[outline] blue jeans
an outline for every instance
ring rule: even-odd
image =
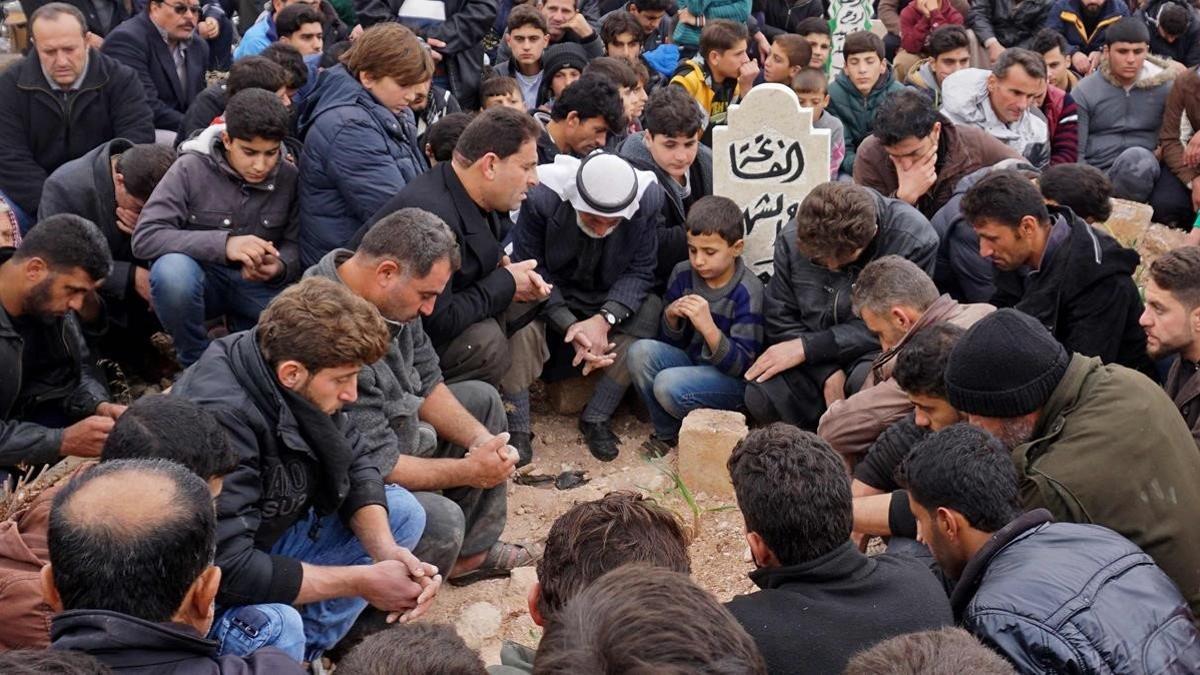
[[[245,330],[255,325],[260,313],[283,288],[242,279],[240,268],[199,262],[185,254],[171,253],[161,257],[152,264],[150,271],[151,294],[155,311],[164,328],[172,336],[180,363],[186,367],[197,361],[210,343],[204,323],[209,318],[226,315],[232,330]]]
[[[742,408],[745,386],[744,380],[730,376],[709,365],[695,365],[686,352],[674,346],[655,340],[642,339],[633,343],[628,350],[628,363],[633,385],[648,408],[656,437],[666,441],[673,441],[677,439],[682,419],[692,410],[703,408],[737,410]]]
[[[265,604],[227,608],[215,623],[209,637],[220,642],[220,654],[246,656],[265,646],[279,647],[294,657],[303,656],[303,660],[312,661],[331,648],[347,634],[368,603],[362,597],[353,596],[313,602],[294,609],[285,605]],[[353,532],[343,524],[336,513],[320,518],[311,509],[306,516],[295,522],[274,545],[269,553],[320,566],[366,565],[374,562]],[[414,496],[401,486],[389,485],[385,488],[388,507],[389,524],[397,544],[411,550],[419,541],[425,526],[425,512]],[[308,536],[315,529],[315,539]]]

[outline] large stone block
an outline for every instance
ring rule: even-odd
[[[690,412],[683,421],[678,444],[678,468],[681,480],[693,493],[702,492],[712,497],[732,498],[734,494],[726,465],[734,447],[748,432],[744,415],[738,412],[707,409],[701,409]]]
[[[583,411],[591,397],[600,378],[600,372],[585,377],[581,376],[553,382],[547,384],[545,389],[547,402],[552,410],[558,414],[571,416],[577,415]]]
[[[1102,228],[1110,234],[1125,247],[1134,248],[1143,237],[1152,220],[1153,208],[1147,204],[1115,198],[1111,200],[1112,211],[1109,219],[1104,222]]]

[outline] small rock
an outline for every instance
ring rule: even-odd
[[[491,603],[485,602],[477,602],[465,608],[461,613],[455,625],[457,631],[469,648],[477,650],[482,646],[483,642],[497,635],[501,629],[502,617],[500,609]]]
[[[668,481],[665,475],[658,473],[648,480],[646,486],[649,491],[660,492],[664,490],[668,487]]]
[[[537,580],[536,567],[531,566],[521,567],[512,569],[509,579],[509,593],[518,597],[523,604],[528,595],[529,590]]]

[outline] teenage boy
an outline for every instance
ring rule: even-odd
[[[666,87],[656,91],[647,104],[644,117],[645,132],[631,135],[621,146],[619,154],[637,168],[654,172],[666,195],[668,204],[661,212],[657,226],[658,262],[655,273],[656,292],[661,292],[675,267],[688,258],[685,221],[688,211],[696,201],[713,193],[712,151],[699,142],[704,128],[703,114],[688,95],[678,87]]]
[[[632,13],[623,10],[619,10],[606,15],[603,20],[600,29],[601,40],[604,44],[606,56],[613,57],[635,59],[639,58],[643,50],[642,33],[641,25]]]
[[[657,48],[662,44],[667,42],[670,35],[670,21],[663,21],[667,13],[675,4],[669,0],[633,0],[621,8],[616,9],[601,18],[602,34],[603,27],[611,17],[617,14],[627,12],[638,22],[639,28],[637,33],[638,41],[641,51],[649,52]]]
[[[482,110],[486,110],[492,107],[502,106],[512,108],[521,112],[528,111],[520,86],[515,78],[504,76],[494,76],[483,81],[480,88],[480,97],[482,104]]]
[[[830,91],[830,111],[843,123],[846,149],[839,173],[848,175],[852,174],[857,150],[860,143],[872,133],[875,110],[887,95],[905,88],[895,81],[884,57],[885,49],[882,38],[868,31],[859,31],[847,35],[842,50],[845,62],[844,68],[834,81]]]
[[[710,196],[697,201],[687,216],[688,261],[682,262],[674,269],[663,300],[665,306],[658,340],[638,340],[629,349],[629,367],[634,387],[649,410],[654,431],[642,447],[648,456],[662,456],[677,445],[682,420],[690,411],[700,408],[732,410],[741,409],[746,383],[742,376],[761,350],[764,341],[763,284],[748,270],[740,257],[744,246],[744,225],[741,209],[727,197]]]
[[[830,180],[836,180],[846,151],[844,125],[835,115],[825,112],[831,100],[828,93],[828,82],[823,71],[818,68],[808,67],[800,71],[791,82],[792,89],[797,95],[801,107],[812,108],[812,127],[829,129],[831,142]]]
[[[186,367],[197,360],[209,344],[205,320],[225,314],[236,330],[253,326],[262,310],[287,282],[299,276],[296,206],[298,170],[291,161],[279,161],[291,122],[288,110],[271,91],[248,89],[233,96],[226,107],[225,125],[215,125],[181,146],[182,154],[159,183],[143,209],[131,243],[135,257],[152,261],[150,279],[152,303],[165,329],[173,337],[179,361]]]
[[[832,34],[826,19],[819,17],[809,17],[798,23],[794,32],[806,40],[810,46],[811,54],[809,63],[810,67],[818,69],[827,75],[830,53],[832,49]]]
[[[670,83],[681,86],[693,97],[708,116],[708,120],[702,142],[711,147],[711,130],[714,125],[725,123],[728,107],[739,100],[742,94],[752,87],[759,73],[757,62],[747,56],[748,33],[745,25],[726,20],[716,20],[707,24],[701,34],[698,55],[680,63]]]
[[[776,36],[766,57],[763,73],[765,82],[781,84],[789,87],[797,74],[810,63],[812,50],[808,43],[803,37],[792,34],[785,34]]]
[[[504,39],[511,53],[511,59],[498,64],[495,70],[496,74],[514,78],[517,82],[527,110],[533,110],[537,105],[537,98],[543,77],[542,56],[549,43],[548,27],[544,15],[531,5],[520,5],[513,8],[508,17],[506,33]]]
[[[320,56],[324,47],[324,29],[323,16],[319,10],[305,3],[297,3],[283,8],[275,17],[275,21],[279,42],[295,47],[303,57]]]
[[[924,93],[932,99],[935,108],[941,108],[942,82],[952,73],[970,67],[970,42],[967,30],[958,25],[947,25],[934,30],[929,36],[924,50],[928,57],[915,63],[908,72],[905,80],[908,85]]]

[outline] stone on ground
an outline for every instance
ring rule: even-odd
[[[738,412],[706,409],[700,409],[689,413],[683,422],[679,438],[678,455],[678,467],[681,480],[694,493],[702,492],[710,496],[732,498],[734,494],[726,465],[734,447],[748,432],[744,415]]]
[[[546,399],[552,411],[561,415],[575,416],[582,412],[590,399],[599,379],[599,372],[585,377],[575,377],[546,384]]]
[[[1109,219],[1103,223],[1103,228],[1125,247],[1134,248],[1143,237],[1152,220],[1153,209],[1147,204],[1121,199],[1114,198],[1110,200],[1112,209]]]
[[[477,602],[465,608],[455,623],[456,630],[468,647],[474,650],[480,649],[484,642],[496,636],[500,631],[502,620],[502,614],[499,608],[488,602]]]

